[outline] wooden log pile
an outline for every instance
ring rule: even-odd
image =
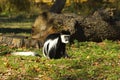
[[[0,38],[0,44],[4,46],[8,46],[12,48],[34,48],[38,49],[42,46],[39,40],[29,39],[28,37],[20,36],[11,36],[1,35]]]

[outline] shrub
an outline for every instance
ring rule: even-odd
[[[22,11],[29,12],[32,6],[33,6],[33,2],[30,0],[0,0],[0,11],[1,13],[6,15],[7,14],[14,13],[18,13]],[[22,5],[22,6],[21,7],[21,5]]]

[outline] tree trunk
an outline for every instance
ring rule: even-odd
[[[50,12],[57,13],[61,13],[61,12],[65,5],[66,1],[67,0],[56,0],[52,6],[50,10]]]
[[[34,31],[32,37],[37,36],[36,38],[36,39],[40,39],[40,40],[44,41],[45,37],[52,33],[59,32],[62,30],[69,30],[71,34],[71,39],[72,41],[76,39],[76,40],[81,41],[101,41],[105,39],[116,40],[116,39],[120,39],[120,26],[117,22],[117,25],[116,22],[114,18],[111,17],[114,17],[112,11],[113,10],[108,8],[106,9],[101,9],[96,11],[92,14],[84,18],[84,17],[79,15],[73,14],[67,13],[69,14],[63,14],[49,13],[49,18],[46,18],[48,19],[44,21],[44,24],[46,26],[39,26],[43,24],[43,22],[40,21],[45,19],[41,20],[43,19],[41,18],[35,21],[35,27],[33,29]],[[36,31],[37,29],[38,31],[38,33],[34,34]],[[45,28],[43,31],[42,27],[46,27]],[[41,17],[43,17],[43,15],[38,16]],[[39,22],[37,25],[36,22]],[[41,35],[39,36],[36,35]],[[45,22],[46,21],[48,22]]]

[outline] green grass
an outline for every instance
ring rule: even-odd
[[[70,46],[68,44],[67,49],[67,51],[70,57],[71,58],[52,59],[46,59],[42,54],[42,50],[30,49],[12,49],[8,47],[0,47],[0,54],[15,51],[23,50],[26,51],[31,50],[37,52],[42,56],[40,57],[34,57],[30,56],[28,57],[22,56],[18,56],[6,55],[0,56],[0,79],[13,80],[19,79],[24,80],[31,80],[35,79],[48,80],[104,80],[102,79],[109,80],[119,80],[120,78],[120,45],[116,40],[115,42],[106,40],[101,43],[89,42],[80,42],[80,43],[76,41],[75,42],[74,44]]]
[[[12,23],[10,22],[5,24],[1,23],[1,27],[6,28],[10,28],[8,27],[12,28],[16,28],[16,24],[17,26],[17,28],[24,28],[22,29],[27,28],[29,28],[27,29],[31,28],[32,24],[31,22],[26,22],[22,23],[24,22],[18,23],[20,22],[16,22]]]
[[[42,54],[42,50],[34,49],[27,49],[21,48],[15,49],[17,48],[11,48],[7,46],[0,46],[0,80],[119,80],[120,78],[120,42],[118,41],[112,41],[106,40],[100,43],[90,42],[79,42],[75,40],[73,45],[67,45],[67,53],[69,54],[70,58],[63,58],[55,60],[56,59],[46,59]],[[8,19],[0,18],[0,33],[10,35],[10,33],[14,33],[18,35],[30,35],[30,31],[32,23],[33,23],[34,19],[30,20],[24,19]],[[20,56],[13,56],[8,54],[15,51],[34,51],[40,54],[42,56],[40,57],[36,57],[28,56],[30,57]],[[17,28],[19,29],[14,29]]]
[[[27,18],[23,15],[19,16],[11,17],[4,16],[0,16],[0,34],[13,34],[13,33],[17,35],[24,35],[22,36],[27,35],[29,36],[31,32],[31,28],[33,24],[35,19],[37,16],[37,15],[29,17],[30,18]]]

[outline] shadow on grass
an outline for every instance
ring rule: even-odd
[[[4,24],[9,23],[14,23],[19,22],[17,23],[21,22],[20,23],[24,22],[22,23],[27,22],[34,22],[34,21],[37,16],[37,15],[32,16],[28,18],[25,16],[21,15],[13,17],[3,16],[0,15],[0,23]],[[31,29],[21,28],[5,28],[1,27],[0,29],[0,33],[4,33],[2,34],[7,33],[16,33],[14,34],[21,33],[31,33]],[[17,25],[17,24],[16,23],[16,25]]]
[[[2,16],[0,14],[0,22],[31,22],[32,21],[33,22],[36,18],[38,15],[36,15],[30,16],[28,19],[27,17],[23,15],[19,15],[14,17]]]
[[[13,33],[17,34],[18,33],[31,33],[31,29],[27,29],[15,28],[0,28],[0,33],[4,33],[2,34],[9,33]]]

